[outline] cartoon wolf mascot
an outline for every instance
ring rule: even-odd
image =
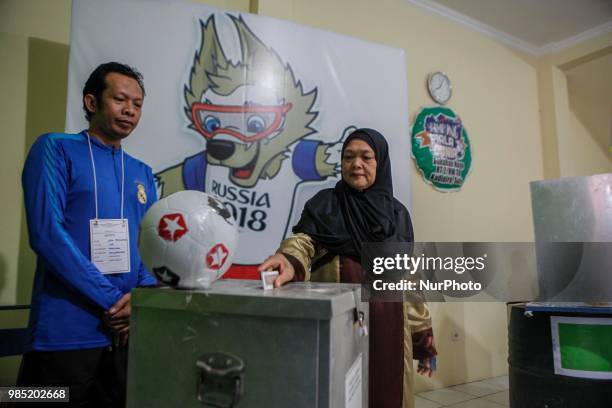
[[[305,93],[301,82],[297,81],[289,64],[284,64],[276,52],[265,46],[240,17],[230,16],[236,29],[240,43],[241,60],[235,63],[227,59],[220,43],[213,14],[205,23],[200,21],[202,41],[195,55],[188,82],[184,89],[184,111],[190,122],[190,127],[206,139],[206,150],[185,159],[182,163],[164,170],[156,175],[162,197],[183,189],[204,191],[219,196],[240,225],[240,248],[237,261],[227,276],[256,278],[256,266],[278,246],[288,229],[297,185],[305,181],[320,182],[338,175],[341,142],[329,143],[305,138],[317,132],[311,126],[318,114],[313,108],[317,95],[317,87]],[[342,133],[346,135],[355,127],[350,126]]]

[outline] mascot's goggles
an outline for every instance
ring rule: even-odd
[[[209,139],[221,134],[234,136],[244,142],[250,143],[265,138],[277,130],[282,123],[285,115],[292,107],[291,103],[274,106],[250,105],[218,105],[206,103],[194,103],[191,108],[192,121],[199,133]]]

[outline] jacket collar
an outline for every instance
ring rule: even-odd
[[[122,145],[120,148],[115,148],[115,147],[111,145],[107,145],[101,142],[99,139],[92,135],[90,135],[91,143],[96,146],[103,149],[110,151],[119,151],[122,149]],[[87,140],[88,134],[88,130],[84,128],[80,133],[84,138],[86,142]]]

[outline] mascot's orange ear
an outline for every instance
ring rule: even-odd
[[[205,22],[200,19],[201,40],[200,47],[195,53],[188,83],[184,87],[185,106],[184,112],[191,121],[191,109],[193,104],[199,102],[203,94],[212,85],[208,75],[215,75],[219,68],[226,68],[228,63],[220,44],[213,14]]]

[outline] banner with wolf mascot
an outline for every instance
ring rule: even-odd
[[[275,19],[243,13],[216,10],[206,6],[178,2],[123,0],[73,0],[67,117],[66,131],[77,132],[87,127],[82,108],[82,85],[91,71],[100,63],[114,60],[134,66],[144,74],[146,94],[140,125],[124,143],[127,151],[150,165],[156,175],[159,198],[184,189],[200,190],[219,196],[239,224],[240,236],[238,253],[226,277],[257,278],[256,266],[273,252],[299,218],[304,203],[320,189],[332,187],[338,180],[340,169],[340,149],[344,138],[354,129],[360,127],[376,128],[389,139],[397,197],[410,208],[411,170],[405,56],[400,50]]]

